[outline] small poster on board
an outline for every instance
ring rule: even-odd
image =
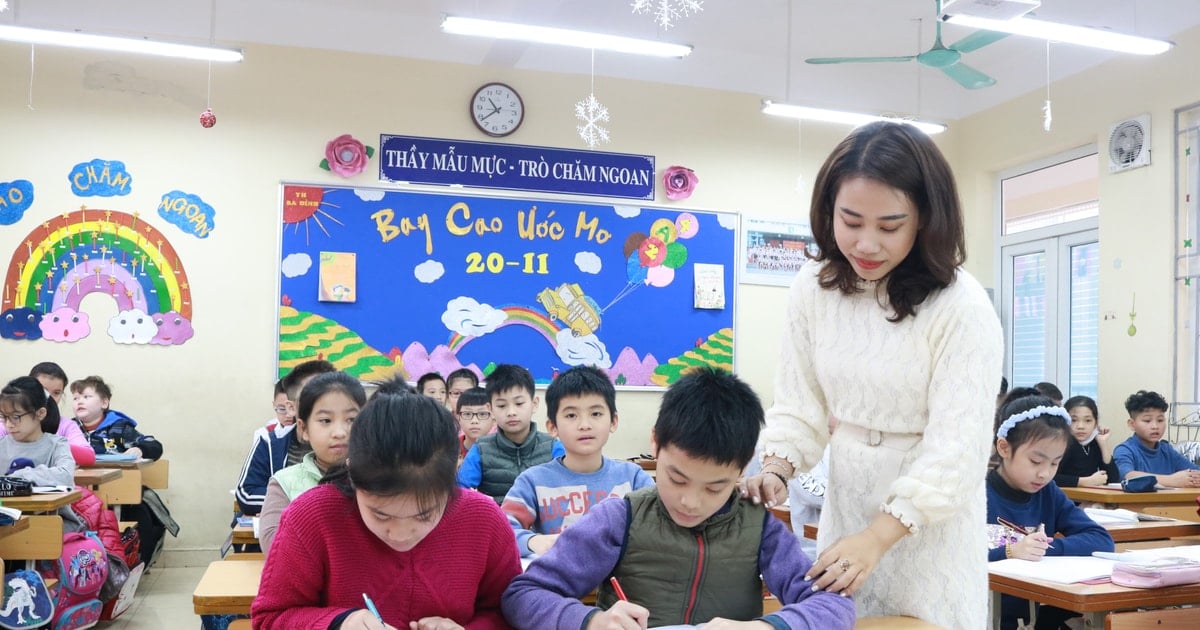
[[[740,283],[789,286],[796,273],[807,261],[810,254],[816,254],[818,250],[807,220],[795,220],[742,217],[740,275]]]
[[[719,264],[710,264],[696,263],[694,267],[694,307],[698,309],[712,309],[719,310],[725,308],[724,279],[724,266]]]
[[[319,291],[318,300],[322,302],[334,302],[351,303],[356,302],[356,254],[352,252],[321,252],[319,260]]]

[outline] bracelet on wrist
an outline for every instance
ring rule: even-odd
[[[766,468],[771,467],[775,467],[782,471],[785,477],[791,476],[794,471],[789,463],[782,460],[774,459],[764,463],[761,468],[762,468],[763,472],[767,472]]]
[[[1012,545],[1010,544],[1006,544],[1005,547],[1005,557],[1010,560],[1013,556],[1012,555]]]
[[[770,474],[776,476],[783,484],[786,488],[788,484],[788,480],[781,474],[777,472],[773,471],[766,471],[765,470],[766,474]]]

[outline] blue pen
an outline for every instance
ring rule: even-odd
[[[374,616],[378,620],[382,623],[384,623],[382,617],[370,597],[365,593],[363,593],[363,599],[367,608]]]

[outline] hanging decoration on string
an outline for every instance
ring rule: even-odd
[[[199,117],[200,124],[204,128],[212,128],[216,123],[216,117],[211,108],[212,61],[208,61],[206,107]],[[210,32],[209,45],[215,44],[216,6],[216,0],[211,0],[210,11]]]
[[[588,96],[575,104],[575,116],[582,124],[576,127],[578,133],[588,147],[593,149],[597,144],[611,142],[607,127],[600,124],[610,122],[610,116],[607,108],[596,99],[594,85],[594,63],[595,51],[592,49],[591,82],[591,88]]]
[[[1043,129],[1047,132],[1051,132],[1052,120],[1052,115],[1050,93],[1050,84],[1051,80],[1050,71],[1050,41],[1046,40],[1046,96],[1043,108]]]
[[[655,22],[664,29],[670,29],[678,20],[703,11],[703,0],[632,0],[631,5],[634,14],[652,14]]]

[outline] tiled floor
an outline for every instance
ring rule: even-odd
[[[170,630],[200,628],[200,619],[193,613],[192,594],[206,567],[161,568],[156,567],[148,574],[143,576],[139,584],[135,600],[131,608],[115,621],[101,624],[96,627],[106,630]]]

